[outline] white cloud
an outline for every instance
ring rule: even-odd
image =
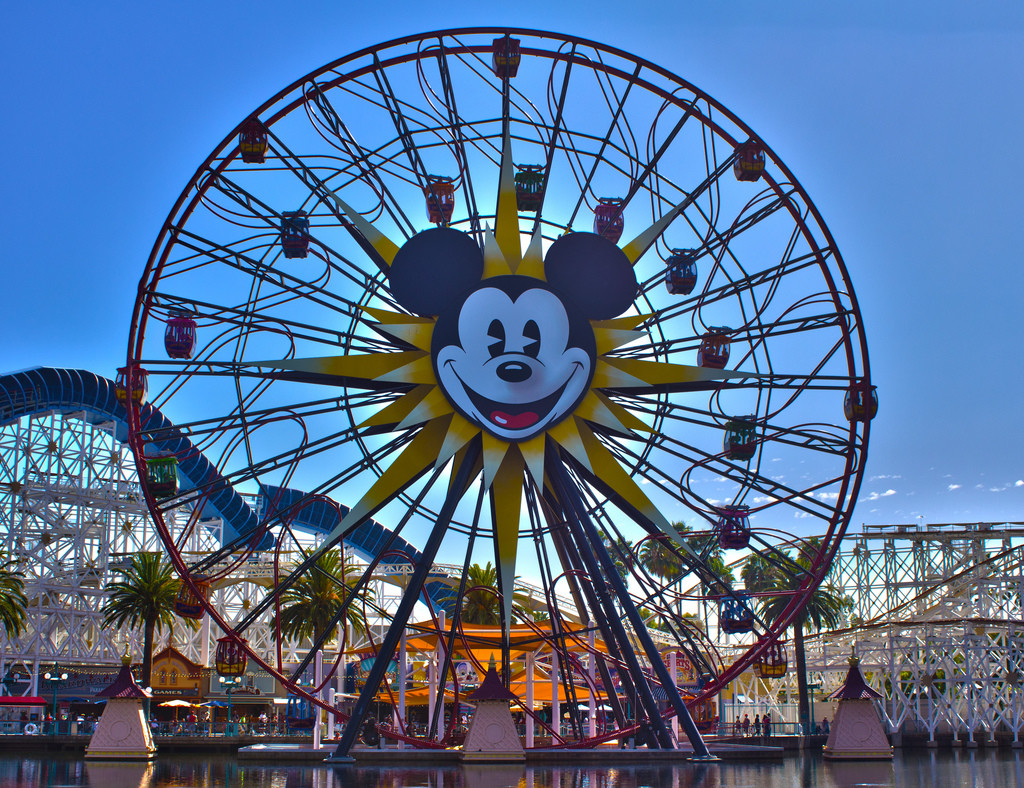
[[[892,479],[900,479],[903,477],[898,474],[879,474],[881,475],[876,475],[869,478],[869,482],[881,480]]]
[[[950,484],[946,487],[948,491],[953,491],[961,488],[962,485],[958,484]]]
[[[1014,483],[1014,487],[1024,487],[1024,480],[1018,480]]]
[[[861,500],[865,501],[873,501],[878,500],[884,497],[888,497],[896,494],[895,490],[891,488],[881,493],[877,492],[872,492],[866,497]]]

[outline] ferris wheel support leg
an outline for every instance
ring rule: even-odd
[[[674,745],[652,692],[635,653],[628,647],[629,637],[620,619],[615,613],[614,607],[604,584],[596,580],[602,576],[596,549],[586,543],[591,540],[592,524],[573,481],[561,462],[547,463],[554,468],[553,479],[556,496],[566,517],[570,531],[579,545],[578,554],[583,561],[588,575],[594,579],[592,586],[599,600],[605,618],[610,626],[617,641],[623,644],[622,654],[632,675],[639,702],[644,706],[648,721],[661,749],[673,749]],[[632,604],[631,600],[623,604],[628,617]],[[630,621],[640,636],[639,628],[630,616]],[[612,572],[619,577],[613,567]]]
[[[470,447],[457,472],[455,482],[450,485],[446,498],[422,552],[420,560],[410,578],[403,597],[384,638],[350,718],[346,723],[335,752],[327,761],[351,762],[349,752],[354,744],[364,718],[378,691],[386,670],[393,658],[406,625],[433,565],[435,557],[446,534],[448,525],[463,494],[480,450],[480,442],[478,438]]]
[[[586,511],[585,505],[563,463],[556,462],[548,464],[555,466],[556,488],[572,514],[576,524],[583,530],[593,552],[580,550],[592,578],[598,578],[604,575],[614,590],[622,608],[646,654],[651,665],[681,723],[694,750],[694,758],[701,760],[714,759],[681,698],[656,646],[650,636],[634,605],[623,580],[617,571]],[[651,721],[671,747],[671,738],[659,712]],[[609,623],[616,629],[622,629],[621,620],[609,615]],[[638,689],[645,695],[651,695],[649,686],[644,682],[638,682]],[[595,588],[600,596],[606,596],[602,584],[595,582]],[[650,701],[655,711],[657,707],[652,695]],[[621,634],[625,636],[624,628]]]

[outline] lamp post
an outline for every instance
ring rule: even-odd
[[[813,683],[809,683],[808,686],[810,702],[810,712],[809,731],[807,731],[805,735],[813,735],[815,723],[814,722],[815,718],[814,709],[814,695],[815,691],[821,688],[822,684]]]
[[[56,735],[58,722],[57,691],[59,686],[70,677],[66,672],[60,672],[57,663],[54,663],[52,670],[45,673],[43,677],[50,685],[53,691],[53,713],[51,735]]]
[[[235,687],[241,685],[243,680],[242,676],[219,676],[218,681],[222,687],[226,687],[226,691],[228,704],[228,720],[225,729],[225,736],[234,735],[234,726],[232,712],[231,690]]]

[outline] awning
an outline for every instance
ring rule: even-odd
[[[43,698],[38,696],[0,696],[0,706],[46,706],[49,702]]]

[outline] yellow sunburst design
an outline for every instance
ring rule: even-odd
[[[637,439],[651,427],[602,390],[649,392],[753,377],[757,375],[615,356],[615,351],[647,336],[640,328],[650,316],[631,314],[612,319],[591,321],[597,356],[590,387],[573,411],[532,438],[518,442],[501,439],[459,414],[438,383],[430,351],[436,318],[415,316],[378,308],[362,308],[378,333],[398,341],[402,349],[375,353],[248,363],[253,366],[310,374],[349,386],[370,388],[387,382],[408,386],[395,400],[360,423],[359,428],[416,430],[416,434],[330,534],[329,542],[376,512],[429,469],[450,462],[461,464],[471,441],[481,437],[482,455],[474,472],[489,491],[505,623],[510,624],[524,484],[545,485],[548,440],[618,495],[622,502],[675,541],[682,549],[692,552],[637,483],[603,443],[598,432],[608,432]],[[538,229],[523,252],[513,176],[511,141],[506,133],[503,143],[494,231],[485,230],[483,279],[514,274],[544,281],[542,238]],[[327,194],[388,267],[400,248],[334,194]],[[682,210],[678,205],[622,248],[631,264],[636,262]]]

